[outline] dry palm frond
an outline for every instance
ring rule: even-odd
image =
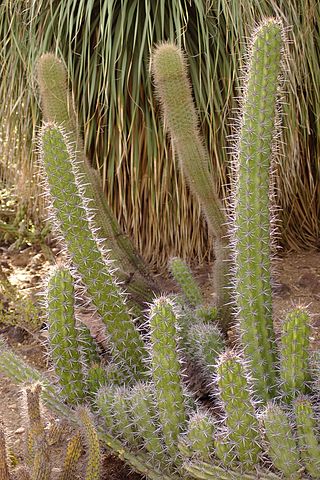
[[[155,43],[173,39],[186,50],[195,101],[199,112],[201,130],[207,142],[212,162],[210,167],[224,197],[227,192],[228,175],[227,140],[231,130],[232,108],[237,105],[233,99],[237,94],[239,67],[247,38],[253,27],[263,16],[278,15],[292,28],[295,40],[289,47],[290,54],[285,111],[285,121],[277,181],[279,202],[282,209],[282,238],[289,247],[315,246],[319,238],[320,179],[319,140],[319,41],[320,7],[316,0],[241,0],[234,2],[226,0],[207,1],[203,0],[110,0],[106,2],[82,0],[22,0],[18,2],[3,0],[0,6],[1,82],[0,86],[2,130],[0,148],[0,172],[20,171],[18,179],[29,178],[28,195],[34,195],[36,185],[31,181],[34,159],[31,140],[40,121],[33,79],[34,62],[43,51],[54,51],[64,60],[70,76],[79,113],[88,155],[101,172],[107,196],[120,221],[146,258],[159,266],[164,265],[170,255],[193,256],[198,260],[210,257],[211,243],[197,203],[190,195],[172,158],[174,154],[162,124],[150,77],[149,64],[150,53]],[[33,215],[41,203],[32,201]]]

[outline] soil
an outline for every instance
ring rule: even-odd
[[[274,287],[274,309],[275,327],[278,332],[282,320],[290,309],[298,304],[306,306],[310,314],[312,322],[312,348],[318,348],[320,344],[320,252],[316,251],[286,253],[275,261],[277,283]],[[53,262],[45,258],[41,250],[29,247],[19,252],[11,252],[8,248],[0,247],[0,266],[11,282],[23,296],[26,295],[37,303],[41,300],[39,295],[43,288],[43,283],[53,267]],[[0,373],[0,422],[4,425],[7,436],[7,443],[20,462],[23,457],[26,449],[26,436],[27,426],[24,414],[25,409],[23,396],[20,388]],[[50,370],[45,343],[45,331],[29,333],[23,328],[15,326],[8,326],[0,323],[0,334],[4,335],[11,348],[22,357],[25,361],[50,375]],[[103,460],[102,473],[102,480],[137,480],[142,478],[131,470],[119,460],[105,453]],[[74,432],[70,427],[53,448],[55,471],[59,472],[59,466],[62,462],[67,441]],[[195,268],[194,272],[208,299],[212,294],[210,275],[212,265]],[[61,420],[43,407],[43,414],[48,428]],[[90,323],[91,316],[83,312],[84,321],[95,331],[96,325]],[[53,248],[56,263],[61,263],[61,258],[58,249]],[[165,289],[172,286],[170,279],[163,279],[162,283]],[[82,460],[82,466],[86,465],[84,454]]]

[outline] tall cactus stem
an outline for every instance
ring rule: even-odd
[[[310,327],[310,320],[308,314],[304,308],[297,308],[289,313],[283,323],[282,330],[280,352],[280,371],[281,387],[286,401],[290,401],[300,395],[307,393],[308,385],[310,383],[309,362],[309,338],[311,330]]]
[[[283,42],[283,27],[277,20],[269,19],[259,26],[253,37],[248,61],[239,134],[234,157],[234,168],[235,172],[234,191],[233,246],[235,267],[235,301],[242,334],[242,341],[246,356],[249,360],[257,394],[266,402],[275,392],[276,378],[274,365],[275,361],[273,325],[272,320],[272,296],[270,276],[271,237],[270,230],[270,193],[269,178],[271,170],[271,161],[274,149],[273,139],[276,132],[278,90]]]
[[[185,400],[181,380],[181,366],[177,351],[178,351],[178,343],[177,320],[174,311],[173,305],[166,297],[159,297],[151,307],[149,319],[150,325],[151,365],[152,378],[155,386],[155,392],[160,421],[162,426],[164,439],[169,453],[174,458],[178,453],[177,442],[180,434],[185,425],[186,421]]]
[[[35,439],[33,450],[34,450],[34,456],[32,472],[31,476],[32,480],[50,480],[51,471],[52,467],[49,454],[49,448],[45,437]]]
[[[221,320],[226,328],[230,322],[229,311],[230,301],[228,285],[228,276],[230,267],[227,237],[226,220],[209,167],[209,155],[199,134],[197,114],[193,102],[190,83],[187,74],[186,61],[181,51],[176,45],[169,43],[162,43],[154,50],[152,66],[156,89],[162,105],[165,122],[167,123],[173,141],[178,153],[181,169],[189,184],[192,193],[196,195],[205,214],[211,234],[215,235],[215,292],[217,296],[217,302],[221,315]]]
[[[74,294],[73,279],[69,271],[64,268],[57,268],[51,276],[48,283],[47,292],[47,313],[51,356],[54,366],[56,375],[59,377],[59,382],[63,397],[71,404],[75,404],[81,402],[85,396],[83,371],[82,373],[81,357],[79,349],[78,334],[75,324],[74,309]]]
[[[272,461],[273,465],[283,473],[286,478],[294,480],[300,478],[300,473],[301,466],[299,462],[299,454],[293,432],[286,413],[277,405],[270,403],[262,414],[262,419],[265,432],[265,436],[267,444],[267,452]]]
[[[254,467],[259,462],[259,455],[261,451],[259,433],[259,426],[255,410],[250,395],[250,389],[242,362],[238,355],[231,351],[228,351],[221,355],[217,368],[217,381],[219,389],[219,394],[226,416],[226,426],[229,432],[229,438],[234,448],[234,452],[243,467],[249,469]]]
[[[105,324],[108,332],[113,349],[113,353],[127,373],[128,377],[139,378],[144,371],[143,357],[145,356],[145,349],[143,341],[129,314],[123,292],[115,280],[112,272],[113,268],[109,260],[107,260],[99,247],[91,229],[82,195],[79,191],[78,179],[75,173],[76,166],[73,162],[73,151],[66,136],[60,128],[53,125],[47,125],[42,128],[40,136],[40,146],[42,162],[46,173],[48,189],[52,200],[52,204],[56,219],[64,238],[68,251],[93,303]],[[60,175],[63,168],[64,176]]]
[[[315,414],[311,401],[307,397],[299,396],[294,403],[294,409],[296,421],[298,441],[302,460],[310,476],[314,479],[320,479],[320,444],[317,438],[317,426],[318,420]]]

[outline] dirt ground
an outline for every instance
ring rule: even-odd
[[[287,311],[299,304],[307,307],[311,317],[313,327],[312,332],[312,349],[320,346],[320,251],[296,252],[284,254],[275,263],[277,273],[274,291],[274,316],[277,331]],[[6,248],[0,246],[0,265],[12,284],[23,294],[39,302],[39,294],[42,290],[44,281],[53,266],[52,262],[45,259],[42,252],[31,247],[17,253],[12,253]],[[0,373],[0,421],[5,427],[9,447],[20,461],[26,448],[26,433],[27,427],[23,412],[23,396],[20,389]],[[48,372],[48,364],[45,343],[45,333],[30,334],[20,328],[0,324],[0,333],[5,336],[10,346],[30,364],[38,368],[44,372]],[[102,471],[102,480],[136,480],[142,477],[132,472],[120,461],[108,455],[104,456]],[[211,288],[210,273],[213,267],[207,265],[196,269],[195,273],[207,296],[211,295]],[[73,430],[67,430],[62,441],[53,447],[53,453],[55,457],[53,462],[57,473],[62,460],[67,439],[71,437]],[[44,413],[47,426],[60,421],[44,408]],[[170,286],[170,280],[163,280],[163,285]]]

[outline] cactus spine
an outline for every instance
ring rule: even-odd
[[[270,192],[269,181],[273,139],[275,131],[278,89],[282,46],[282,25],[277,21],[270,19],[260,26],[253,37],[244,90],[244,95],[238,142],[234,162],[236,178],[234,188],[234,225],[233,238],[234,246],[236,307],[241,329],[243,346],[251,367],[257,393],[265,402],[274,394],[274,388],[276,384],[274,342],[272,315],[272,295],[270,279],[270,223],[269,196]]]
[[[138,378],[144,371],[143,359],[145,348],[142,340],[130,317],[126,304],[124,295],[114,278],[110,261],[105,258],[94,237],[90,227],[85,206],[79,190],[75,173],[76,165],[70,164],[70,159],[74,160],[72,151],[69,142],[61,128],[46,124],[42,129],[40,136],[41,157],[46,174],[48,186],[56,218],[65,240],[68,250],[95,307],[105,323],[112,345],[114,356],[118,358],[129,377]],[[64,175],[60,176],[63,169]]]
[[[306,397],[302,396],[297,398],[294,404],[294,408],[296,419],[298,441],[302,459],[307,471],[313,479],[320,479],[320,445],[317,439],[316,433],[317,427],[315,413],[310,400]]]
[[[189,184],[191,190],[197,197],[206,216],[209,228],[215,237],[215,290],[217,297],[217,303],[221,316],[221,320],[226,328],[230,322],[229,313],[229,291],[226,287],[228,280],[229,265],[228,261],[229,257],[227,239],[226,219],[209,168],[209,157],[198,131],[198,123],[196,111],[192,99],[191,89],[186,70],[186,62],[181,51],[175,45],[168,43],[160,44],[155,50],[153,57],[153,72],[156,88],[162,105],[165,121],[168,125],[174,144],[177,150],[182,171]]]
[[[307,393],[308,383],[310,381],[308,360],[309,356],[309,340],[310,332],[309,317],[306,311],[301,308],[297,308],[288,314],[283,324],[282,330],[280,354],[280,377],[282,382],[281,387],[287,401],[290,401],[299,395]]]

